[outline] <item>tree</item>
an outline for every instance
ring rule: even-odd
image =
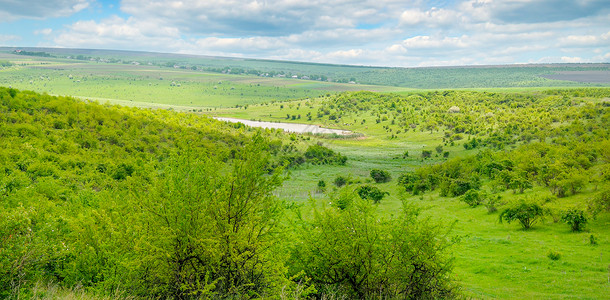
[[[372,178],[376,183],[385,183],[391,181],[391,177],[390,173],[384,170],[376,169],[374,169],[370,171],[370,175]]]
[[[567,224],[570,225],[572,231],[579,231],[583,230],[588,220],[583,210],[581,210],[573,208],[568,210],[562,215],[561,220]]]
[[[499,217],[501,223],[503,219],[509,223],[515,220],[518,220],[524,230],[528,229],[543,216],[543,210],[541,206],[537,203],[532,201],[527,201],[523,200],[513,203],[510,207],[503,210]]]
[[[280,169],[268,175],[267,167],[269,160],[263,151],[266,143],[262,137],[256,135],[231,164],[230,169],[226,170],[214,160],[196,160],[185,154],[174,160],[165,170],[158,182],[154,182],[151,189],[136,191],[133,206],[142,208],[131,231],[135,238],[134,250],[140,252],[132,264],[141,281],[139,292],[144,295],[160,295],[180,298],[196,296],[204,298],[213,295],[221,297],[241,297],[269,292],[277,283],[283,280],[279,269],[282,265],[271,252],[278,241],[276,230],[280,222],[283,204],[271,194],[284,181]]]
[[[475,190],[473,189],[469,189],[465,194],[460,197],[460,200],[466,203],[471,207],[475,207],[483,203],[487,197],[487,196],[484,192]]]
[[[438,298],[452,298],[455,294],[454,287],[449,277],[452,267],[447,251],[451,244],[447,238],[447,233],[442,226],[434,225],[427,220],[417,220],[417,212],[405,205],[400,213],[391,217],[384,216],[377,211],[377,207],[368,201],[355,200],[350,206],[342,210],[334,207],[320,209],[313,205],[313,220],[299,219],[298,235],[300,240],[293,249],[291,261],[295,270],[303,270],[316,286],[318,293],[315,297],[322,298],[329,291],[340,291],[346,298],[359,299],[382,298],[419,299]]]
[[[365,185],[358,187],[356,191],[360,197],[361,199],[365,200],[369,199],[373,201],[374,203],[378,203],[383,199],[385,195],[389,195],[389,193],[381,191],[379,188],[372,186],[368,185]]]

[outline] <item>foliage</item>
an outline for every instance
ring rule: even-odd
[[[472,190],[468,190],[465,194],[460,197],[460,200],[464,202],[470,206],[471,207],[476,207],[481,204],[485,202],[487,198],[487,196],[484,192],[471,189]]]
[[[547,255],[548,258],[554,261],[559,260],[561,257],[561,253],[554,251],[549,251]]]
[[[573,208],[565,211],[561,218],[561,220],[570,226],[572,231],[576,231],[575,232],[583,230],[588,221],[588,219],[583,210]]]
[[[347,182],[348,181],[346,177],[342,176],[337,176],[334,181],[333,183],[338,187],[340,187],[344,186]]]
[[[389,195],[389,193],[381,191],[380,189],[374,186],[368,185],[362,185],[356,189],[357,194],[359,195],[361,199],[366,200],[371,200],[375,203],[379,203],[384,197],[385,195]]]
[[[509,223],[517,219],[524,230],[530,229],[532,225],[536,223],[543,215],[543,210],[541,206],[537,203],[533,201],[528,201],[521,199],[521,200],[511,204],[508,208],[505,209],[500,213],[499,218],[500,222],[505,221]]]
[[[384,170],[377,169],[373,169],[370,171],[370,175],[373,180],[377,183],[385,183],[391,181],[391,176],[389,172]]]
[[[406,209],[395,217],[383,217],[370,202],[354,200],[354,204],[342,210],[334,208],[313,208],[314,218],[310,221],[299,219],[301,242],[293,250],[293,261],[298,263],[296,267],[304,270],[316,285],[319,291],[338,290],[347,297],[364,299],[373,297],[392,298],[450,298],[456,294],[448,276],[452,268],[450,259],[446,251],[450,244],[445,233],[440,227],[425,220],[416,220],[416,212]]]
[[[332,164],[345,165],[346,161],[347,161],[347,157],[338,153],[335,153],[334,151],[319,144],[315,144],[309,146],[305,152],[304,155],[308,162],[315,164]]]

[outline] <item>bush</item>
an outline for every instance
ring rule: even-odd
[[[525,200],[521,200],[515,203],[510,207],[504,210],[499,216],[500,223],[503,219],[509,223],[515,220],[518,220],[524,230],[528,229],[543,216],[543,211],[542,207],[538,204],[534,202],[526,202]]]
[[[562,215],[561,220],[567,224],[570,225],[572,231],[576,232],[579,231],[583,230],[588,220],[583,210],[575,209],[571,209],[567,211]]]
[[[417,213],[404,207],[402,212],[388,218],[379,212],[376,207],[367,201],[355,200],[352,205],[342,210],[332,207],[321,210],[315,207],[313,220],[300,219],[298,233],[300,240],[293,248],[291,261],[294,262],[293,268],[304,271],[319,292],[312,298],[321,299],[328,294],[341,294],[341,298],[350,299],[443,299],[455,297],[454,287],[449,277],[452,269],[451,260],[447,250],[450,245],[444,227],[430,224],[429,220],[417,220]]]
[[[370,175],[376,183],[385,183],[391,181],[391,176],[388,171],[378,169],[374,169],[370,171]]]
[[[326,184],[324,180],[319,180],[317,186],[318,191],[323,192],[326,190]]]
[[[486,196],[485,192],[477,191],[478,190],[469,189],[464,195],[460,197],[460,200],[466,203],[471,207],[475,207],[483,203],[483,202],[487,196]]]
[[[339,176],[335,178],[334,183],[337,187],[341,187],[344,186],[347,182],[347,178],[346,178],[342,176]]]
[[[368,185],[364,185],[359,187],[356,191],[362,200],[373,200],[374,203],[378,203],[383,199],[385,195],[389,195],[389,193],[381,191],[379,188],[372,186]]]
[[[553,251],[549,251],[549,253],[547,255],[548,258],[554,261],[559,260],[561,258],[561,254],[559,252]]]
[[[340,154],[334,152],[334,151],[319,144],[315,144],[308,147],[304,154],[307,161],[313,164],[332,164],[345,165],[346,161],[347,161],[347,157]]]

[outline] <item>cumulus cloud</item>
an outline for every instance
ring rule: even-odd
[[[13,0],[0,0],[0,22],[5,21],[12,21],[23,18],[40,19],[69,16],[73,14],[89,7],[93,0],[29,0],[25,1]]]
[[[599,15],[607,15],[610,10],[607,0],[470,0],[463,2],[460,6],[461,10],[467,12],[472,16],[479,21],[489,21],[497,23],[539,23],[569,21]]]
[[[22,40],[20,36],[12,35],[4,35],[0,34],[0,45],[8,45],[9,42],[14,42]]]
[[[54,39],[55,43],[63,47],[114,48],[132,50],[153,49],[157,49],[166,51],[180,49],[185,43],[181,40],[180,33],[176,28],[166,27],[161,27],[155,22],[151,20],[150,21],[136,20],[132,18],[124,19],[117,16],[115,16],[96,22],[91,20],[87,21],[79,21],[68,26],[67,29],[57,35]]]
[[[285,0],[121,0],[120,5],[121,15],[101,19],[77,21],[62,28],[42,29],[35,32],[52,40],[55,46],[68,47],[138,50],[292,60],[331,63],[395,66],[426,66],[437,65],[580,61],[609,61],[607,55],[610,51],[610,10],[603,5],[607,0],[552,1],[548,0],[479,0],[435,1],[436,8],[426,0],[315,0],[307,1]],[[59,8],[47,12],[44,16],[65,15],[92,4],[94,0],[48,0]]]
[[[244,35],[277,36],[294,34],[312,30],[344,28],[351,28],[361,24],[376,24],[391,19],[395,19],[402,7],[409,5],[409,1],[389,0],[367,0],[363,1],[353,0],[332,1],[320,0],[303,1],[285,0],[227,0],[209,1],[187,0],[123,0],[121,4],[121,10],[136,17],[147,18],[154,18],[162,23],[177,27],[186,32],[199,34]]]

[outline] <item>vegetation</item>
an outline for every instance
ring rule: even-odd
[[[354,200],[353,193],[344,193],[344,212],[336,219],[303,219],[299,208],[272,195],[287,177],[277,159],[285,154],[303,153],[305,138],[294,139],[277,131],[250,129],[197,116],[86,103],[70,98],[49,96],[0,87],[2,139],[0,186],[0,297],[5,298],[33,298],[38,288],[35,282],[56,282],[65,287],[82,286],[93,293],[109,295],[115,293],[144,298],[258,298],[290,293],[300,297],[319,297],[338,291],[345,295],[360,296],[382,295],[412,297],[454,295],[447,234],[431,221],[416,222],[415,213],[405,210],[404,214],[380,223],[373,221],[383,217],[368,204]],[[316,271],[323,262],[316,252],[300,245],[316,245],[334,240],[346,243],[354,236],[371,251],[363,252],[359,246],[350,253],[369,260],[356,259],[327,270],[329,274],[342,273],[332,281]],[[320,222],[346,222],[364,216],[355,234],[345,235],[345,229],[325,231],[323,238],[307,228],[317,228]],[[315,152],[330,153],[314,143]],[[375,229],[366,233],[360,230],[370,226]],[[389,271],[383,264],[396,265]],[[336,249],[328,249],[330,255],[336,255]],[[291,206],[296,218],[287,213]]]
[[[597,298],[607,290],[609,200],[610,90],[606,88],[514,89],[488,89],[492,86],[525,86],[574,85],[539,77],[560,70],[578,71],[584,66],[569,65],[540,68],[418,69],[409,70],[253,61],[202,60],[164,57],[135,58],[132,53],[105,53],[85,50],[73,53],[47,52],[56,57],[0,55],[12,65],[0,71],[0,84],[86,98],[112,98],[113,103],[157,109],[134,109],[0,87],[0,298],[38,298],[59,293],[105,298],[449,298],[461,295],[474,298]],[[204,113],[227,115],[243,119],[306,123],[353,131],[351,136],[307,136],[213,121]],[[414,86],[486,87],[485,91],[417,91],[359,84],[374,78],[380,82]],[[360,89],[394,91],[399,93],[335,92]],[[333,81],[355,79],[358,84],[321,82],[322,74]],[[283,73],[312,77],[308,80],[276,77]],[[517,221],[527,232],[497,223]],[[586,69],[605,70],[603,65],[591,65]]]
[[[499,216],[500,223],[503,219],[509,223],[516,220],[518,221],[524,230],[530,229],[532,225],[536,223],[543,215],[543,210],[541,206],[537,203],[530,201],[520,200],[504,210]]]

